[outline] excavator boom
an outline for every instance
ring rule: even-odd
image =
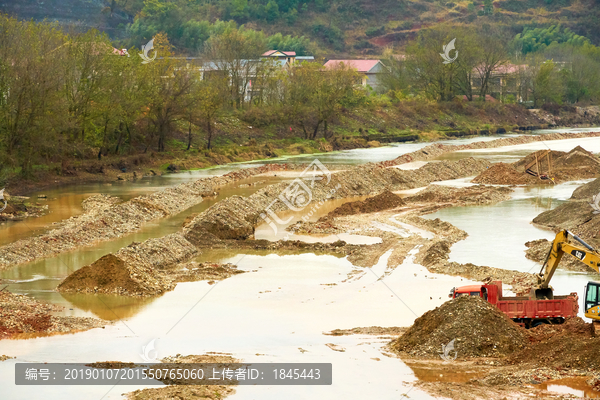
[[[567,230],[563,230],[556,235],[551,248],[539,274],[537,274],[538,284],[532,291],[532,297],[539,299],[553,299],[553,291],[550,285],[550,281],[560,262],[563,254],[568,253],[593,269],[599,273],[600,253],[580,238]],[[585,316],[594,320],[594,328],[597,334],[600,334],[600,283],[596,282],[588,282],[586,289],[584,301]],[[569,237],[572,237],[578,244],[569,243]]]
[[[537,274],[538,281],[538,285],[535,289],[535,298],[553,298],[550,282],[564,254],[567,253],[573,256],[592,268],[599,273],[600,253],[580,238],[567,230],[564,230],[557,233],[550,250],[542,267],[541,273]],[[581,245],[581,246],[569,242],[569,235]]]

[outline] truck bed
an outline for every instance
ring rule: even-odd
[[[496,306],[510,318],[568,318],[577,316],[578,308],[578,300],[577,296],[569,295],[567,296],[555,296],[555,298],[550,300],[542,300],[532,299],[528,297],[501,297]]]

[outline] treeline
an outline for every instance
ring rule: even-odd
[[[206,61],[198,65],[170,56],[171,47],[164,35],[156,35],[153,45],[160,58],[143,65],[134,48],[130,57],[115,55],[107,37],[93,30],[82,35],[67,35],[52,24],[23,22],[0,15],[0,167],[29,177],[36,169],[70,159],[86,159],[114,154],[129,154],[149,151],[165,151],[175,135],[187,135],[187,148],[211,148],[215,133],[215,123],[222,115],[234,113],[251,121],[258,116],[261,122],[284,115],[304,138],[315,139],[320,134],[329,138],[328,121],[343,108],[348,110],[361,104],[367,93],[354,85],[359,78],[355,71],[343,66],[325,71],[319,63],[296,65],[289,69],[283,69],[271,60],[260,59],[260,55],[268,49],[265,37],[231,27],[207,40],[203,55]]]
[[[294,24],[299,12],[307,11],[307,1],[295,0],[229,0],[216,2],[209,0],[188,1],[180,0],[173,1],[149,0],[144,1],[132,0],[110,0],[107,11],[112,12],[118,9],[123,9],[136,16],[134,22],[127,27],[128,39],[123,42],[125,47],[138,46],[159,33],[167,34],[171,42],[180,53],[184,52],[195,55],[204,50],[204,45],[211,36],[221,34],[225,31],[251,21],[262,21],[268,24],[278,19]],[[300,55],[313,54],[317,47],[306,37],[277,34],[268,36],[257,30],[254,34],[263,35],[270,48],[280,49],[284,48],[290,51],[295,51]],[[316,0],[317,5],[323,0]]]
[[[421,31],[417,39],[408,45],[404,57],[399,57],[388,52],[385,63],[391,70],[384,80],[384,87],[400,99],[405,97],[423,95],[436,101],[450,101],[461,95],[470,101],[476,99],[485,100],[487,95],[492,95],[495,99],[508,103],[517,102],[539,107],[547,103],[559,104],[592,103],[600,101],[600,48],[594,46],[586,39],[558,26],[542,29],[527,30],[513,38],[497,26],[487,24],[477,27],[463,27],[441,26]],[[442,44],[447,44],[454,38],[456,50],[446,52],[450,62],[443,63],[441,58]]]

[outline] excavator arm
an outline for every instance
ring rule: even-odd
[[[567,253],[575,257],[599,273],[600,253],[580,238],[567,230],[563,230],[556,235],[551,248],[542,267],[541,273],[537,274],[538,284],[535,288],[535,297],[539,299],[544,298],[553,299],[552,289],[549,284],[560,262],[563,255]],[[569,242],[569,235],[580,244],[580,245],[573,244]]]

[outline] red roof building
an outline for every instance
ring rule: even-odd
[[[370,86],[373,90],[377,90],[380,86],[379,76],[383,73],[387,72],[387,69],[380,60],[329,60],[324,65],[325,68],[334,68],[340,66],[342,64],[356,69],[359,73],[364,74],[362,81],[362,86]]]

